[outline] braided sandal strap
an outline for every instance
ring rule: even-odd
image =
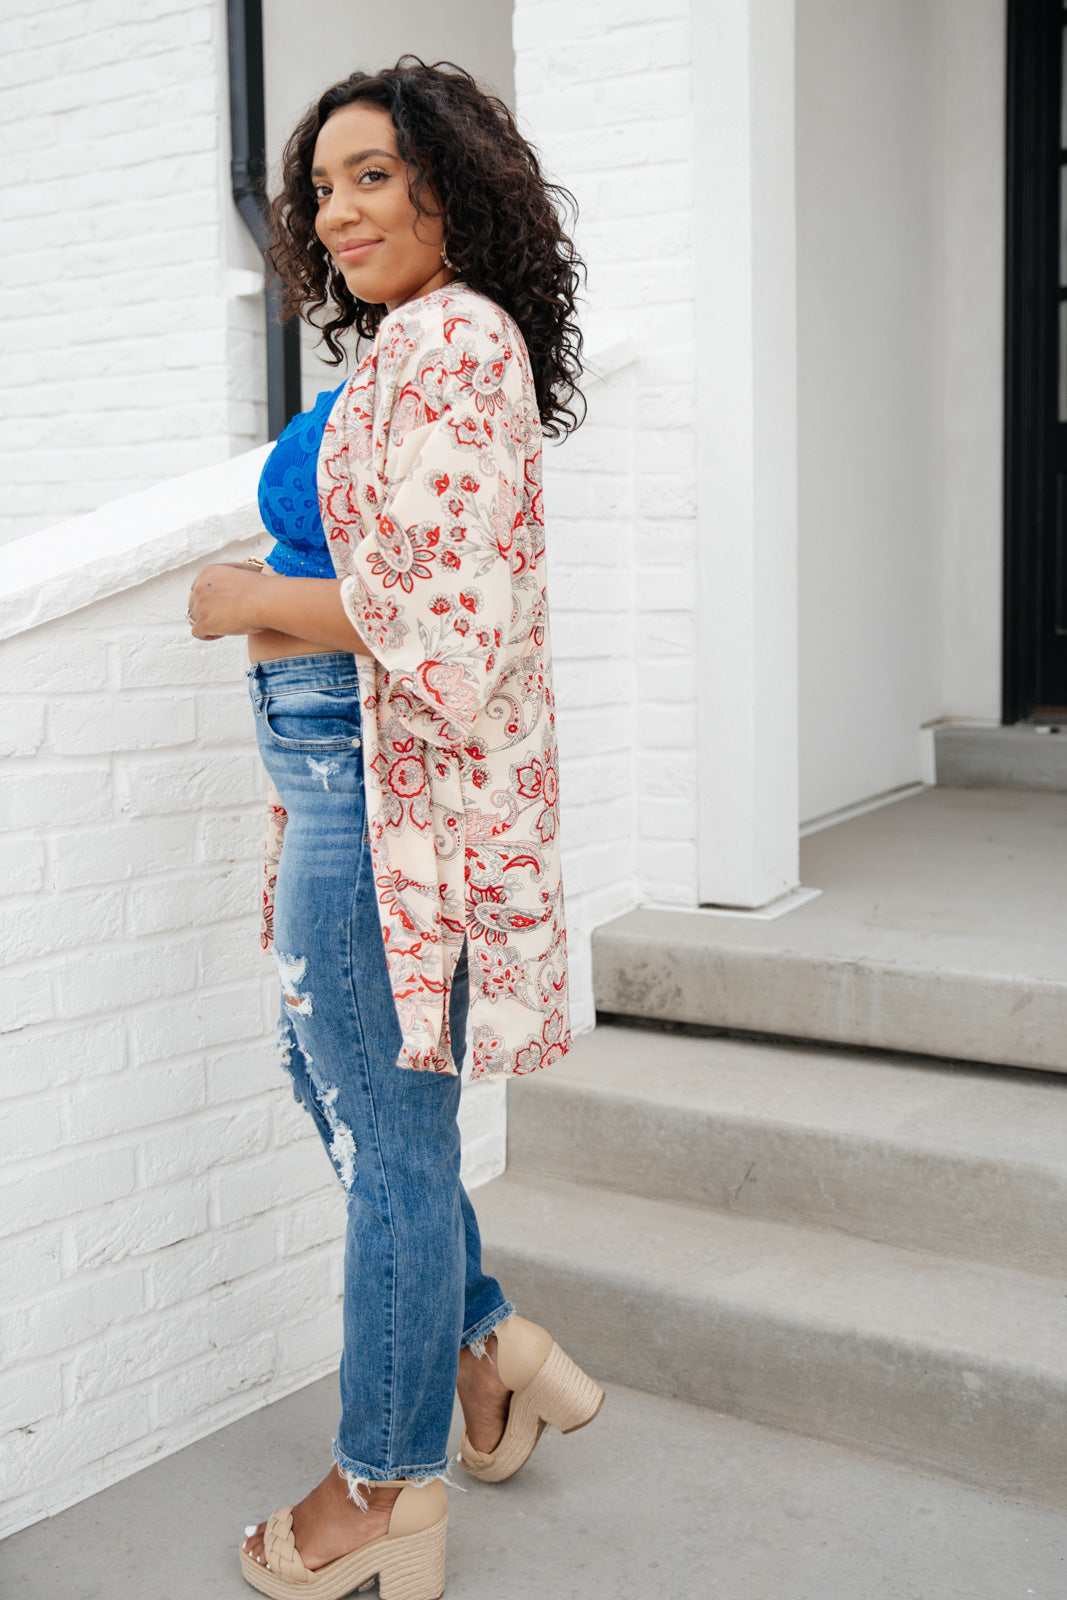
[[[264,1553],[266,1562],[272,1572],[287,1582],[295,1584],[305,1584],[312,1580],[313,1575],[306,1567],[296,1547],[292,1529],[293,1521],[292,1508],[285,1508],[270,1514],[264,1536]]]
[[[484,1470],[493,1463],[499,1449],[499,1445],[489,1452],[483,1452],[476,1449],[471,1443],[465,1431],[462,1436],[458,1454],[462,1463],[473,1468],[475,1472]]]

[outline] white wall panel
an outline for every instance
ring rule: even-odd
[[[939,482],[937,455],[937,90],[935,10],[920,0],[802,0],[797,15],[797,102],[800,756],[801,816],[808,819],[921,777],[920,725],[937,707],[936,658]]]
[[[809,819],[929,776],[922,724],[944,717],[998,718],[1000,701],[1003,274],[1004,0],[801,0],[798,5],[797,118],[800,514],[801,815]]]

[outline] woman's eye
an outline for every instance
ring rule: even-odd
[[[358,181],[361,183],[366,179],[379,180],[385,179],[388,175],[380,169],[366,169],[361,173]]]
[[[318,202],[327,197],[330,191],[328,186],[324,184],[317,184],[312,186],[314,197]]]

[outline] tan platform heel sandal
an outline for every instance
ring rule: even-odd
[[[604,1391],[562,1351],[544,1328],[514,1314],[494,1329],[497,1340],[497,1369],[502,1382],[512,1391],[504,1434],[493,1452],[476,1451],[464,1430],[459,1452],[460,1463],[475,1477],[486,1482],[500,1482],[514,1475],[524,1464],[535,1447],[547,1422],[566,1435],[592,1423],[604,1402]]]
[[[267,1566],[259,1565],[242,1547],[240,1551],[242,1574],[252,1586],[273,1600],[287,1600],[294,1595],[303,1600],[338,1600],[378,1580],[381,1600],[439,1600],[445,1585],[445,1553],[448,1505],[445,1486],[439,1478],[421,1485],[406,1481],[392,1509],[387,1534],[312,1572],[306,1568],[294,1543],[291,1507],[273,1513],[268,1520],[263,1541]]]

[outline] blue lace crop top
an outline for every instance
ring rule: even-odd
[[[294,417],[280,435],[261,472],[258,489],[258,503],[264,525],[277,541],[265,561],[277,573],[288,576],[335,578],[318,504],[317,483],[317,460],[328,417],[343,384],[333,391],[321,393],[312,409]]]

